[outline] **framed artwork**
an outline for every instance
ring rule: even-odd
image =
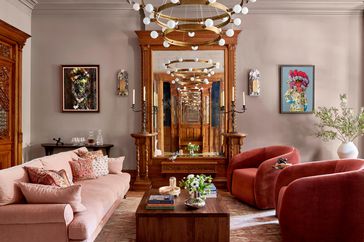
[[[99,65],[62,65],[62,112],[99,112],[100,101],[99,100]]]
[[[314,113],[314,95],[315,73],[315,66],[311,65],[280,65],[280,113],[286,113],[290,114],[297,113]]]

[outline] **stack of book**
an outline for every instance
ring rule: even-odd
[[[217,198],[217,190],[216,186],[212,183],[209,187],[205,189],[206,193],[206,198]]]
[[[150,195],[146,207],[146,209],[157,210],[162,210],[160,209],[167,210],[171,210],[175,209],[175,205],[174,196],[172,195]]]

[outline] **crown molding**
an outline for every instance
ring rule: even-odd
[[[364,5],[363,0],[315,0],[308,0],[304,1],[300,0],[259,0],[253,4],[249,4],[250,12],[252,14],[277,14],[328,15],[363,15]],[[110,0],[106,1],[98,0],[89,1],[81,0],[42,0],[38,5],[36,0],[18,0],[24,3],[29,4],[34,7],[35,6],[33,14],[72,14],[76,13],[95,14],[102,14],[106,13],[111,14],[120,14],[126,11],[133,11],[131,5],[127,1],[121,2],[121,0]],[[223,0],[219,2],[228,4],[229,0]]]
[[[35,9],[34,8],[38,3],[38,1],[36,0],[18,0],[19,2],[31,10]]]

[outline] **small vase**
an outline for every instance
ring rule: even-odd
[[[354,159],[358,158],[358,154],[359,154],[358,150],[356,146],[353,142],[349,142],[345,143],[342,143],[338,148],[337,153],[340,159]]]
[[[201,208],[205,206],[206,204],[205,200],[200,196],[200,193],[195,191],[196,192],[190,192],[190,198],[185,201],[185,204],[188,208],[195,209]]]

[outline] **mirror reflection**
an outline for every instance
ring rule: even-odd
[[[160,155],[169,156],[173,153],[179,152],[180,156],[217,156],[222,155],[222,135],[224,128],[224,119],[220,112],[220,107],[224,98],[224,50],[206,51],[168,51],[152,51],[153,75],[153,105],[158,111],[153,117],[153,128],[158,134],[156,141],[156,154]]]

